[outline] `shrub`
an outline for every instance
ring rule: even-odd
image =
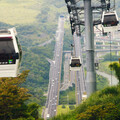
[[[70,110],[71,110],[75,109],[75,106],[73,105],[71,105],[69,106]]]
[[[120,118],[120,110],[116,107],[117,106],[112,103],[107,103],[109,104],[101,105],[96,105],[89,107],[88,108],[86,111],[80,114],[79,114],[76,116],[77,120],[97,120],[101,119],[102,120],[102,119],[107,120],[119,120]]]
[[[66,108],[65,105],[62,105],[62,108]]]

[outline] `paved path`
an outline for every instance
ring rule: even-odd
[[[112,84],[113,85],[117,85],[119,81],[118,80],[115,76],[112,75],[112,83],[111,80],[111,75],[104,73],[105,72],[96,71],[97,74],[102,76],[108,79],[110,86]]]
[[[38,45],[40,47],[44,46],[51,43],[54,39],[49,39],[51,40],[45,41],[45,42]]]

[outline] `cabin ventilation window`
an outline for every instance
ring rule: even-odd
[[[1,38],[0,36],[0,54],[9,54],[13,53],[11,54],[15,53],[15,48],[14,50],[13,42],[11,37],[3,37]]]

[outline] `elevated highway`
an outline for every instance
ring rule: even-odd
[[[76,85],[75,83],[76,87],[76,102],[78,106],[80,104],[82,100],[82,96],[84,92],[86,92],[85,78],[84,69],[83,61],[82,50],[81,43],[80,42],[81,38],[75,34],[74,35],[74,46],[75,50],[74,48],[75,52],[75,56],[78,57],[80,56],[80,58],[82,65],[79,72],[78,70],[76,73]]]
[[[46,104],[46,108],[45,108],[43,116],[45,120],[48,118],[55,116],[57,112],[57,106],[59,102],[59,93],[60,87],[61,73],[62,57],[63,42],[64,34],[64,18],[62,15],[59,19],[58,24],[58,28],[56,32],[56,41],[54,53],[54,60],[52,60],[48,59],[48,60],[50,63],[49,79],[48,92],[48,94]]]

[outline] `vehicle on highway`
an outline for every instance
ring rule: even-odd
[[[47,114],[47,120],[49,120],[50,116],[51,115]]]

